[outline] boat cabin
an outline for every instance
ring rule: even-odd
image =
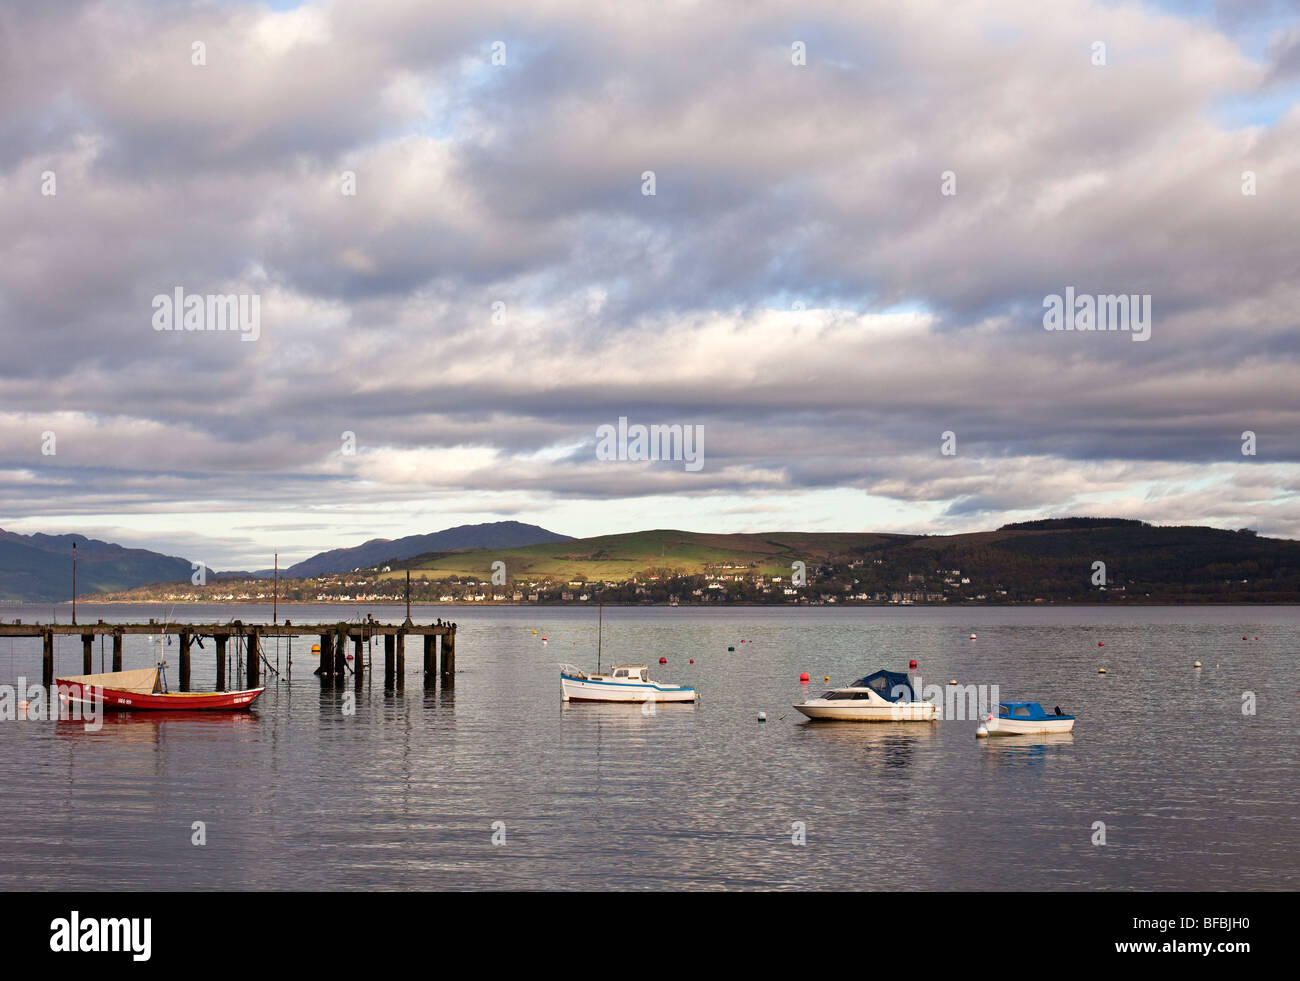
[[[1038,702],[1019,701],[1017,702],[999,703],[999,718],[1018,719],[1029,721],[1039,721],[1053,719],[1071,719],[1075,717],[1062,714],[1048,714]]]
[[[647,665],[624,665],[614,667],[609,675],[613,680],[647,682]]]
[[[846,687],[826,692],[822,697],[829,700],[870,699],[868,692],[873,692],[882,699],[889,703],[904,702],[910,703],[916,701],[909,677],[905,674],[882,670],[858,680]]]

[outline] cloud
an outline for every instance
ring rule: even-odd
[[[570,534],[696,513],[733,529],[749,514],[811,528],[863,520],[955,529],[1086,505],[1137,508],[1136,518],[1229,521],[1289,535],[1299,529],[1285,494],[1300,464],[1293,217],[1300,209],[1300,113],[1284,99],[1267,124],[1228,125],[1218,115],[1224,100],[1278,100],[1297,37],[1286,5],[1222,4],[1215,18],[1075,0],[1044,9],[1027,1],[1008,4],[784,4],[591,9],[579,3],[490,3],[467,11],[415,3],[326,3],[273,12],[257,5],[8,5],[0,17],[0,250],[0,520],[11,526],[98,520],[109,526],[167,530],[164,515],[240,515],[325,547],[434,529],[450,514],[559,515]],[[705,426],[706,467],[598,463],[594,427],[618,419]],[[1042,298],[1066,290],[1152,294],[1152,338],[1042,330]],[[258,293],[262,338],[151,330],[151,297],[181,287],[192,293]],[[255,566],[255,540],[218,546],[236,563]],[[1240,457],[1242,431],[1258,434],[1258,466]],[[44,431],[58,432],[58,456],[39,453]],[[939,455],[942,432],[957,434],[958,456]],[[357,434],[358,455],[340,454],[343,432]],[[793,42],[806,44],[807,64],[791,64]]]

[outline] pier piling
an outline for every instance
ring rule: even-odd
[[[436,636],[426,634],[423,638],[423,668],[426,686],[433,686],[436,675]]]
[[[455,664],[455,624],[452,624],[449,632],[442,635],[441,644],[442,649],[441,660],[441,670],[444,687],[454,684]]]
[[[181,631],[178,636],[178,681],[179,691],[184,692],[190,691],[191,679],[191,648],[192,636],[189,631]]]
[[[216,687],[218,691],[226,691],[226,667],[228,635],[219,634],[214,636],[216,659]]]
[[[117,672],[122,670],[123,642],[123,634],[121,630],[115,630],[112,635],[113,639],[112,654],[112,671]]]
[[[384,689],[390,689],[394,686],[395,664],[395,636],[387,633],[384,637]]]
[[[46,628],[43,632],[43,684],[48,687],[54,683],[54,635],[52,629]]]
[[[247,634],[247,687],[250,689],[258,687],[259,683],[260,667],[259,661],[260,651],[260,638],[258,629],[254,628]]]
[[[324,683],[328,683],[330,677],[332,673],[332,655],[334,644],[334,635],[330,633],[321,633],[318,638],[319,658],[318,673]]]

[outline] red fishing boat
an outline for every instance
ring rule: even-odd
[[[57,678],[56,682],[61,700],[69,704],[90,705],[101,698],[105,709],[130,711],[143,710],[187,711],[196,710],[234,711],[247,710],[266,688],[226,692],[167,692],[159,690],[159,668],[136,670]]]

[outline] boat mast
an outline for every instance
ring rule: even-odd
[[[601,674],[601,644],[603,632],[603,603],[601,603],[599,609],[598,634],[598,667],[597,674]]]

